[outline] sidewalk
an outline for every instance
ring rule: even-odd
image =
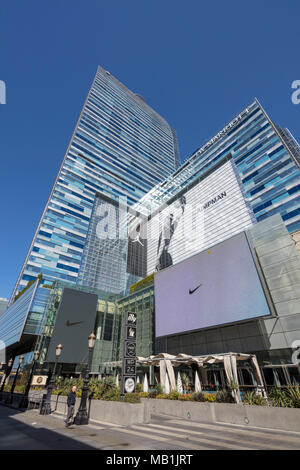
[[[116,435],[115,432],[118,428],[125,428],[112,423],[106,423],[90,420],[90,424],[81,426],[72,425],[67,428],[64,422],[64,416],[56,412],[50,415],[40,415],[38,410],[32,410],[22,411],[6,406],[0,405],[0,450],[136,450],[148,448],[143,441],[130,435],[130,443],[124,434]]]
[[[182,451],[191,450],[278,450],[283,449],[300,450],[300,433],[257,428],[221,423],[208,423],[159,414],[152,414],[150,423],[127,426],[122,426],[110,423],[91,420],[89,425],[65,427],[64,416],[56,413],[49,415],[40,415],[38,410],[20,411],[0,405],[0,450],[17,450],[21,449],[36,450],[124,450],[132,451],[137,450],[178,450]]]

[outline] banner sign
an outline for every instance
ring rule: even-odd
[[[46,375],[34,375],[31,384],[33,386],[44,386],[46,385],[48,376]]]
[[[136,377],[136,328],[137,314],[133,312],[125,312],[124,337],[123,357],[122,368],[121,395],[121,401],[123,401],[125,393],[131,393],[135,391]]]

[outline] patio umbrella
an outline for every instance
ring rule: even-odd
[[[138,375],[136,383],[140,383],[140,379]]]
[[[177,382],[177,391],[179,394],[183,394],[183,390],[181,378],[180,374],[178,371]]]
[[[148,387],[148,383],[147,374],[145,374],[143,385],[143,392],[148,392],[149,388]]]
[[[200,381],[199,376],[197,371],[195,371],[195,392],[201,392],[202,390]]]
[[[117,374],[116,378],[115,385],[118,389],[119,386],[119,374]]]

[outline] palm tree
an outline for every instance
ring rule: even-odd
[[[181,379],[184,390],[187,390],[189,385],[190,385],[190,379],[188,375],[189,374],[183,373],[182,372]]]

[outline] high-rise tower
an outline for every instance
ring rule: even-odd
[[[157,207],[166,202],[192,183],[214,168],[225,156],[231,155],[242,185],[248,203],[253,211],[256,221],[261,221],[275,214],[280,214],[289,232],[294,232],[300,229],[300,148],[298,143],[288,130],[275,125],[256,98],[254,101],[219,132],[186,160],[173,174],[150,190],[148,194],[143,197],[135,209],[150,207]]]
[[[163,118],[145,103],[144,99],[129,90],[108,72],[99,66],[75,128],[65,155],[15,286],[12,297],[31,280],[41,273],[45,282],[61,279],[71,283],[76,283],[96,190],[116,200],[120,197],[126,197],[129,205],[134,204],[155,185],[174,171],[179,164],[179,156],[176,133]]]

